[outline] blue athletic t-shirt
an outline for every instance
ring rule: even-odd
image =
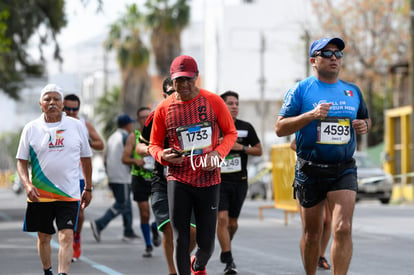
[[[314,120],[303,128],[296,132],[296,149],[298,157],[307,160],[322,163],[335,163],[347,161],[352,158],[356,148],[356,136],[351,122],[355,119],[365,119],[369,117],[367,108],[360,89],[354,84],[340,80],[336,83],[332,84],[325,83],[319,80],[315,76],[311,76],[299,82],[287,92],[281,109],[279,115],[285,117],[291,117],[296,116],[314,109],[319,103],[332,103],[327,118],[322,120]]]

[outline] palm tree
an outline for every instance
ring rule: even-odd
[[[116,119],[118,115],[121,111],[120,100],[119,101],[120,95],[120,87],[113,87],[112,91],[105,91],[104,95],[98,99],[98,103],[97,103],[95,111],[98,119],[99,124],[104,125],[102,130],[104,139],[107,140],[109,137],[117,127],[117,123]]]
[[[148,106],[150,98],[151,80],[148,73],[149,57],[149,50],[144,44],[141,38],[142,33],[141,30],[143,16],[139,11],[136,4],[127,5],[127,13],[111,25],[109,35],[104,44],[105,48],[109,51],[115,49],[117,53],[117,61],[121,71],[122,81],[122,86],[120,98],[122,111],[134,117],[139,106]]]
[[[153,52],[155,56],[155,63],[159,74],[163,77],[168,76],[170,65],[174,58],[181,54],[181,39],[180,39],[182,30],[188,25],[190,16],[190,8],[186,0],[178,0],[174,1],[166,0],[147,0],[145,4],[148,12],[145,18],[146,20],[146,24],[151,30],[151,43]]]

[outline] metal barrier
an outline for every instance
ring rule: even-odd
[[[408,202],[413,202],[414,200],[414,185],[412,184],[407,183],[409,182],[413,182],[414,174],[414,172],[404,174],[400,175],[394,175],[393,178],[394,182],[392,192],[391,201],[395,203]]]
[[[412,152],[412,146],[411,127],[410,120],[412,119],[413,109],[411,105],[385,110],[385,125],[384,140],[385,144],[384,149],[384,170],[394,176],[394,184],[392,194],[392,201],[398,202],[403,201],[414,202],[414,195],[413,162],[411,158]]]
[[[274,204],[272,205],[259,207],[259,219],[263,219],[262,211],[265,209],[272,208],[283,209],[285,214],[285,225],[288,225],[288,214],[291,213],[292,215],[298,211],[298,206],[296,200],[293,199],[293,190],[292,186],[294,179],[294,172],[296,160],[296,154],[290,147],[289,143],[285,144],[281,144],[273,145],[271,149],[272,175]]]

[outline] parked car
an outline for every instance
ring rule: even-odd
[[[389,203],[391,198],[393,185],[393,179],[391,175],[387,173],[369,157],[366,153],[362,152],[356,152],[354,155],[358,169],[358,187],[357,200],[369,198],[372,199],[378,199],[381,203],[385,204]]]
[[[251,157],[249,160],[249,163],[247,167],[248,173],[248,192],[247,197],[253,200],[258,198],[265,200],[272,197],[272,191],[273,185],[272,187],[271,162],[264,162],[262,158],[258,157],[254,158]]]

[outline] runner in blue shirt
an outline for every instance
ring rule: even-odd
[[[352,254],[352,222],[357,190],[357,172],[353,155],[356,149],[356,134],[366,134],[371,123],[361,90],[354,84],[343,81],[338,78],[345,46],[344,40],[338,38],[323,38],[312,42],[310,49],[310,61],[315,74],[297,83],[286,95],[276,123],[275,131],[278,136],[296,135],[297,161],[295,174],[294,193],[300,202],[303,231],[301,242],[302,261],[307,274],[315,274],[320,253],[320,242],[323,223],[323,213],[326,202],[332,211],[332,220],[333,238],[331,250],[331,257],[333,274],[347,274]]]

